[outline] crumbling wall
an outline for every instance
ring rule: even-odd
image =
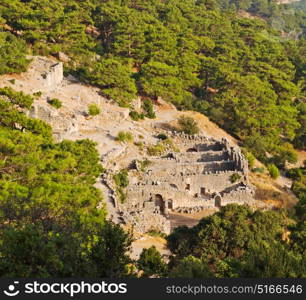
[[[78,131],[78,126],[77,122],[73,117],[73,115],[68,115],[61,112],[51,106],[47,107],[36,103],[34,103],[31,110],[27,113],[30,117],[39,119],[43,120],[52,126],[54,136],[59,142],[64,133],[70,134]]]
[[[130,212],[126,211],[122,212],[120,217],[121,223],[139,233],[145,233],[153,230],[158,232],[162,232],[170,235],[171,226],[170,221],[164,216],[157,212],[154,213],[150,211],[134,211]]]
[[[55,88],[62,82],[63,78],[63,64],[62,62],[58,62],[51,65],[48,69],[44,71],[41,75],[43,79],[44,85],[49,88]]]
[[[254,199],[254,190],[248,183],[248,167],[247,162],[239,148],[231,146],[229,142],[225,139],[218,141],[199,135],[191,136],[180,133],[172,133],[171,136],[181,153],[169,153],[162,157],[158,156],[150,158],[151,162],[146,171],[142,171],[139,164],[135,163],[136,169],[130,173],[130,184],[126,190],[127,198],[124,204],[117,203],[121,215],[121,219],[124,224],[129,224],[141,232],[154,228],[165,232],[171,227],[167,215],[172,211],[187,213],[197,212],[202,210],[219,208],[230,203],[252,203]],[[236,183],[231,181],[233,173],[239,175]]]

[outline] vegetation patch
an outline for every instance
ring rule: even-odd
[[[199,128],[197,122],[191,117],[186,116],[182,116],[178,119],[178,123],[181,131],[189,135],[194,135],[199,133]]]
[[[36,98],[40,98],[42,96],[42,92],[40,91],[33,93],[33,96]]]
[[[59,99],[55,98],[48,100],[48,103],[55,108],[58,109],[62,107],[62,103]]]
[[[136,121],[143,120],[145,117],[143,113],[139,113],[136,111],[132,111],[129,113],[129,117],[130,116],[132,120]]]
[[[164,144],[160,142],[155,145],[151,146],[148,147],[147,150],[148,155],[153,156],[159,156],[165,153],[166,149],[166,148]]]
[[[233,183],[234,183],[240,180],[241,179],[241,175],[237,174],[239,173],[235,173],[231,175],[230,178],[230,182]]]
[[[151,248],[145,249],[141,252],[140,257],[137,263],[138,269],[142,270],[141,277],[150,277],[154,275],[158,277],[164,277],[167,273],[167,265],[164,261],[161,255],[154,245]]]
[[[145,116],[151,119],[155,119],[156,118],[156,114],[155,113],[153,104],[151,100],[147,99],[145,101],[144,99],[142,106],[145,113]]]
[[[124,131],[120,131],[117,135],[116,140],[120,142],[133,142],[133,135],[129,132]]]
[[[269,172],[269,176],[270,174],[271,178],[276,179],[279,177],[280,173],[278,168],[273,164],[269,164],[267,167],[267,168]]]
[[[89,105],[88,108],[88,114],[91,116],[95,116],[100,114],[101,112],[100,108],[94,103],[93,103]]]
[[[147,147],[147,151],[148,155],[153,156],[159,156],[163,154],[167,151],[170,151],[179,152],[179,150],[175,145],[172,139],[168,138],[165,139],[159,142],[155,145]]]
[[[142,161],[138,161],[140,168],[140,169],[143,173],[152,163],[150,160],[146,159]]]
[[[126,199],[126,193],[124,189],[129,185],[128,172],[125,168],[118,173],[113,176],[114,181],[117,187],[116,192],[118,196],[121,203],[124,203]]]

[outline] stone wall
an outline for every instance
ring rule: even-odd
[[[58,62],[53,64],[45,71],[40,75],[42,76],[44,83],[44,85],[49,88],[55,88],[62,82],[63,78],[63,64],[62,62]]]
[[[117,207],[121,214],[122,223],[131,225],[141,232],[146,232],[150,227],[166,232],[170,226],[168,215],[172,211],[188,213],[196,212],[207,209],[219,208],[230,203],[246,204],[252,204],[254,200],[254,188],[248,184],[248,166],[246,160],[238,147],[231,146],[229,142],[225,139],[218,141],[200,135],[190,136],[180,133],[172,133],[172,138],[176,146],[180,149],[180,153],[169,153],[162,157],[150,157],[151,163],[144,173],[136,162],[136,169],[129,172],[130,184],[126,189],[127,197],[125,204],[121,204],[117,201]],[[232,174],[240,175],[237,182],[232,182]]]
[[[122,224],[123,224],[137,232],[142,233],[153,231],[162,232],[170,235],[170,221],[157,211],[153,213],[151,209],[144,209],[137,211],[121,211],[120,219]]]
[[[64,133],[70,134],[78,131],[78,122],[74,119],[73,114],[65,114],[52,107],[51,105],[45,106],[35,103],[34,104],[31,110],[27,112],[27,115],[31,117],[43,120],[52,126],[54,136],[58,142],[59,141]]]

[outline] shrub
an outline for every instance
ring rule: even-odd
[[[33,104],[34,99],[29,95],[27,95],[22,92],[18,92],[9,87],[3,87],[5,88],[0,88],[0,96],[2,96],[7,97],[12,104],[17,105],[21,108],[25,108],[30,109],[32,104]]]
[[[254,166],[255,162],[255,156],[251,153],[247,153],[246,156],[246,158],[248,162],[249,167],[251,170]]]
[[[145,101],[144,99],[143,105],[143,109],[145,112],[146,113],[145,116],[151,119],[152,119],[156,118],[156,114],[155,114],[153,105],[151,100],[147,99]]]
[[[199,128],[197,123],[193,118],[186,116],[181,116],[178,121],[179,127],[180,125],[180,130],[189,135],[194,135],[198,133],[199,133]]]
[[[15,83],[15,79],[13,79],[9,80],[10,83],[14,85]]]
[[[128,186],[129,185],[128,174],[127,170],[124,169],[122,170],[118,173],[113,176],[113,178],[115,182],[115,184],[119,187],[124,188]]]
[[[49,104],[57,109],[58,109],[62,106],[62,102],[58,99],[56,98],[52,98],[54,99],[48,100],[48,102]]]
[[[235,173],[231,175],[230,178],[231,183],[234,183],[241,179],[241,176],[237,173]]]
[[[113,178],[117,187],[116,191],[118,196],[121,203],[124,203],[126,199],[126,194],[124,190],[129,184],[128,174],[127,170],[123,169],[118,173],[113,176]]]
[[[100,108],[95,104],[93,103],[89,105],[88,108],[88,112],[90,116],[94,116],[99,115],[101,111],[100,112]]]
[[[150,146],[147,149],[147,153],[152,156],[162,155],[164,153],[168,150],[174,151],[175,152],[179,152],[179,150],[175,145],[172,139],[168,138],[164,139],[166,140],[162,140],[162,141],[157,143],[156,145]]]
[[[163,133],[161,133],[157,135],[157,138],[161,140],[165,140],[168,139],[167,135]]]
[[[138,161],[139,165],[140,165],[140,169],[142,172],[146,170],[146,169],[152,162],[150,160],[146,159],[143,161]]]
[[[124,192],[123,188],[117,188],[117,193],[119,197],[119,201],[123,204],[125,201],[127,196],[125,190]]]
[[[175,145],[172,139],[170,138],[168,138],[164,140],[163,139],[162,143],[166,148],[171,150],[175,152],[179,152],[179,150]]]
[[[273,164],[271,164],[267,166],[269,173],[271,177],[271,178],[276,179],[279,177],[280,173],[279,174],[279,169]]]
[[[120,131],[117,136],[116,139],[117,141],[124,142],[132,142],[133,140],[133,135],[129,132]]]
[[[294,180],[298,181],[302,180],[303,176],[303,170],[300,168],[293,168],[295,169],[290,169],[286,172],[286,176]]]
[[[42,92],[40,91],[33,93],[33,96],[37,98],[41,97],[42,96]]]
[[[139,113],[136,111],[132,111],[129,113],[129,117],[130,116],[132,120],[136,121],[143,120],[145,116],[144,115],[143,113]]]
[[[142,277],[149,277],[155,275],[153,276],[161,277],[166,275],[167,270],[167,266],[165,262],[163,260],[161,255],[154,245],[151,247],[143,250],[137,263],[139,269],[144,271],[143,272]]]
[[[139,147],[140,150],[143,150],[144,146],[143,142],[137,141],[139,142],[134,142],[134,145],[138,147]]]
[[[161,155],[166,151],[166,148],[164,144],[160,143],[157,144],[153,146],[148,147],[147,151],[148,155],[152,156],[156,156]]]

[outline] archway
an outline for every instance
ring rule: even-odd
[[[218,195],[216,196],[215,197],[215,206],[219,208],[221,208],[221,197],[222,196]]]
[[[174,200],[170,199],[168,201],[168,209],[171,210],[173,209],[173,201]]]
[[[154,198],[155,206],[159,206],[161,214],[165,214],[165,203],[163,198],[160,194],[156,194]]]

